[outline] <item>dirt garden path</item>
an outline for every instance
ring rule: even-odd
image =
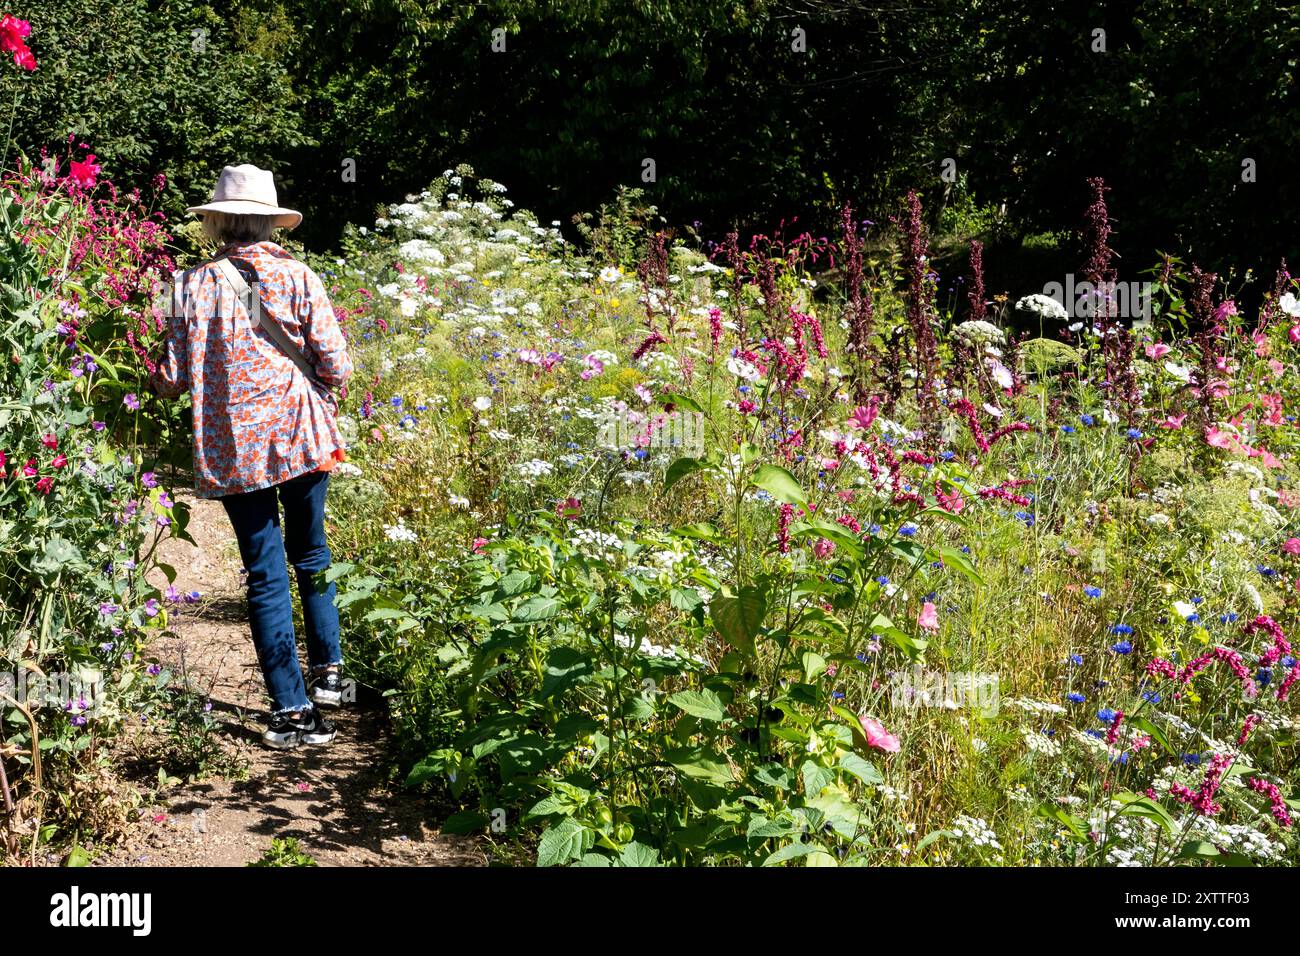
[[[160,805],[147,808],[123,844],[96,853],[93,866],[242,866],[260,858],[276,837],[292,837],[319,865],[432,866],[482,865],[486,858],[473,839],[440,834],[428,825],[429,812],[422,798],[390,788],[383,774],[387,724],[382,702],[360,692],[358,703],[329,713],[340,731],[333,744],[279,753],[259,744],[266,695],[247,628],[238,554],[229,524],[220,504],[180,495],[193,509],[189,529],[198,546],[175,540],[167,542],[160,559],[177,569],[176,586],[183,592],[200,591],[201,601],[172,610],[175,635],[159,639],[151,650],[176,674],[188,673],[189,685],[208,695],[222,727],[223,746],[247,773],[236,778],[174,784],[162,792]]]

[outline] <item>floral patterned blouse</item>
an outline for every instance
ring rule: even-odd
[[[195,490],[198,497],[211,498],[263,489],[315,470],[327,470],[344,458],[344,444],[336,423],[337,403],[327,389],[309,381],[250,315],[249,303],[238,298],[217,267],[206,262],[178,277],[177,314],[170,317],[165,347],[152,383],[161,395],[175,397],[188,390],[192,395]],[[224,246],[215,258],[228,257],[249,283],[257,282],[262,307],[315,366],[317,376],[324,385],[341,386],[352,373],[352,364],[330,300],[318,275],[278,245],[268,241]]]

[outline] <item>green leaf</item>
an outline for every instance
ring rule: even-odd
[[[759,632],[766,614],[766,591],[756,586],[743,586],[739,594],[735,594],[725,585],[715,593],[710,601],[709,612],[713,625],[724,639],[732,646],[751,656],[755,653],[755,638]]]
[[[693,399],[679,393],[667,393],[660,396],[660,402],[665,406],[672,405],[680,409],[693,412],[703,412],[703,408]]]
[[[1123,809],[1119,811],[1119,815],[1128,814],[1145,817],[1157,821],[1171,836],[1178,828],[1177,823],[1169,812],[1158,802],[1144,795],[1137,794],[1129,791],[1117,793],[1115,799],[1124,805]]]
[[[751,484],[767,492],[775,499],[783,503],[807,505],[807,497],[798,482],[791,473],[782,467],[770,464],[763,464],[757,468],[751,480]]]
[[[512,614],[513,620],[524,622],[535,622],[549,619],[557,616],[561,608],[560,602],[555,598],[538,596],[529,599],[517,607]]]
[[[74,844],[68,853],[63,863],[64,867],[84,867],[89,865],[90,861],[90,857],[87,851],[79,845]]]
[[[561,645],[553,648],[547,656],[540,693],[541,699],[548,699],[578,684],[583,683],[589,678],[593,670],[591,657],[576,648]]]
[[[823,766],[812,760],[806,760],[801,767],[801,773],[806,798],[811,798],[820,794],[823,789],[834,781],[834,773],[828,768]]]
[[[1175,754],[1174,750],[1164,731],[1145,717],[1138,717],[1127,718],[1126,722],[1133,727],[1142,731],[1152,738],[1169,754]]]
[[[1188,840],[1182,847],[1176,858],[1186,860],[1194,859],[1208,861],[1221,865],[1236,867],[1251,867],[1255,865],[1250,859],[1241,854],[1221,851],[1212,844],[1204,841]]]
[[[884,783],[884,778],[874,766],[873,764],[853,752],[849,752],[842,755],[838,762],[839,768],[849,773],[868,786],[876,786]]]
[[[709,470],[709,466],[697,458],[683,457],[673,462],[666,471],[663,488],[665,492],[671,489],[677,482],[693,473]]]
[[[814,843],[791,843],[779,849],[770,855],[763,861],[762,866],[774,866],[787,861],[804,857],[817,852],[824,852],[821,846]]]
[[[620,853],[619,860],[620,865],[624,867],[659,867],[659,851],[634,841],[625,845]]]
[[[669,750],[664,755],[669,764],[687,777],[728,786],[735,782],[729,767],[720,755],[703,747],[683,747]]]
[[[585,853],[595,845],[596,833],[569,817],[567,817],[546,830],[539,843],[536,865],[540,867],[555,866],[581,859]]]
[[[692,690],[681,691],[668,697],[668,702],[690,715],[706,720],[716,722],[722,721],[726,715],[725,707],[717,694],[709,690],[705,689],[700,691]]]

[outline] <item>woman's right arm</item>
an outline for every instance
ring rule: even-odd
[[[184,308],[177,308],[169,303],[167,332],[157,366],[150,379],[152,387],[159,395],[169,398],[177,397],[190,389],[189,373],[187,325]],[[189,273],[185,273],[181,280],[183,293],[183,283],[188,279]],[[184,299],[183,295],[174,298]]]

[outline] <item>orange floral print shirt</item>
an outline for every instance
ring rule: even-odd
[[[192,395],[195,490],[198,497],[213,498],[271,487],[310,471],[326,470],[345,458],[345,446],[336,424],[337,402],[327,389],[311,383],[263,330],[214,265],[206,262],[178,278],[178,312],[169,319],[169,332],[153,383],[160,395],[176,397],[188,390]],[[229,258],[249,283],[257,281],[262,308],[314,364],[317,376],[327,386],[341,386],[352,373],[352,363],[331,303],[319,276],[276,244],[268,242],[227,245],[216,256]]]

